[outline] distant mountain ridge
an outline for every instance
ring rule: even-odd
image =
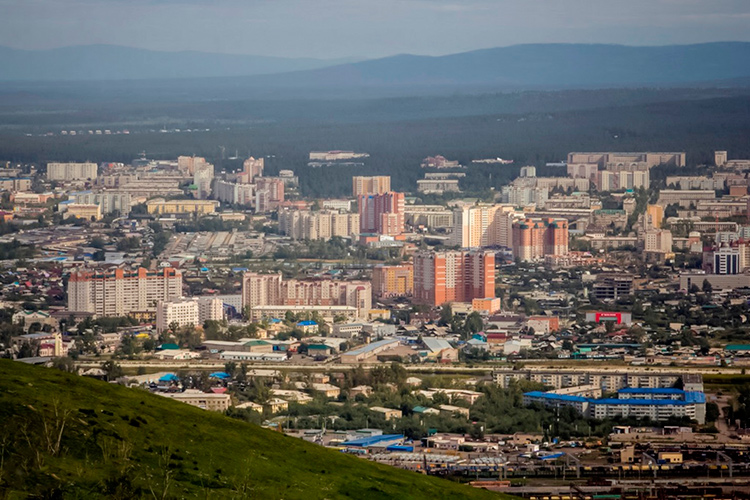
[[[184,85],[228,86],[234,88],[292,89],[435,88],[458,89],[476,87],[513,89],[536,88],[581,88],[704,85],[708,82],[741,82],[750,78],[750,42],[716,42],[689,45],[651,46],[632,46],[597,44],[531,44],[485,49],[442,56],[424,56],[405,54],[359,62],[315,59],[292,59],[258,56],[202,53],[198,52],[162,52],[109,45],[80,46],[40,51],[27,51],[0,47],[0,82],[27,81],[70,81],[159,80],[180,79]]]
[[[243,76],[307,70],[341,63],[352,62],[356,58],[338,59],[289,58],[246,55],[208,53],[193,51],[166,52],[103,44],[99,45],[74,46],[45,50],[23,50],[0,46],[0,81],[43,81],[157,79]]]
[[[531,44],[479,50],[437,57],[408,55],[402,55],[298,72],[290,75],[272,75],[250,78],[249,82],[289,86],[384,86],[493,85],[509,87],[591,87],[595,86],[678,85],[687,83],[739,79],[750,76],[750,42],[717,42],[691,45],[647,46],[643,47],[595,44]]]

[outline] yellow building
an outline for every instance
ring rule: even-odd
[[[660,463],[679,464],[683,464],[683,456],[681,452],[660,452],[658,455],[658,460]]]
[[[664,208],[660,205],[648,205],[646,213],[647,220],[647,224],[650,224],[650,227],[658,229],[661,228],[663,222],[664,216]]]
[[[216,209],[219,205],[219,201],[209,200],[193,200],[189,199],[181,200],[171,200],[167,201],[163,199],[156,199],[147,202],[147,209],[149,214],[185,214],[192,213],[204,215],[215,213]]]
[[[472,310],[477,312],[482,313],[489,315],[493,314],[501,309],[501,299],[497,297],[489,297],[487,298],[476,298],[472,300]]]
[[[82,219],[91,220],[97,220],[101,219],[102,215],[100,206],[96,204],[68,204],[66,212],[69,216],[74,216]]]
[[[372,284],[373,292],[376,297],[387,297],[410,296],[413,294],[413,267],[410,263],[405,265],[378,265],[373,270]]]

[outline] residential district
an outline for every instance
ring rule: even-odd
[[[749,489],[750,387],[744,368],[750,364],[750,231],[749,160],[731,159],[727,151],[716,151],[712,162],[694,163],[681,152],[571,152],[563,163],[519,167],[519,176],[499,190],[472,192],[463,188],[472,168],[514,169],[512,160],[478,159],[464,165],[436,154],[423,160],[417,185],[392,187],[390,176],[358,176],[371,155],[349,151],[313,151],[300,169],[350,169],[351,193],[336,199],[310,199],[290,165],[266,169],[266,158],[248,158],[238,171],[219,170],[199,156],[154,161],[143,154],[129,163],[48,163],[44,165],[2,164],[0,227],[1,354],[21,362],[45,365],[142,389],[396,467],[471,478],[475,486],[531,497],[639,492],[660,481],[676,495],[704,495]]]

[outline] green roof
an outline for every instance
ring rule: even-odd
[[[245,343],[244,346],[250,346],[267,345],[270,343],[263,340],[252,340]]]
[[[730,344],[725,346],[725,350],[732,351],[750,351],[750,344]]]

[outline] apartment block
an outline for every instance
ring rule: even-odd
[[[445,192],[460,192],[459,183],[459,179],[421,179],[417,181],[417,191],[426,194],[441,194]]]
[[[148,213],[153,214],[165,215],[174,214],[194,214],[205,215],[214,213],[220,202],[211,200],[192,200],[188,199],[180,200],[174,200],[154,199],[146,203]]]
[[[201,157],[191,156],[179,156],[177,162],[178,169],[186,175],[193,176],[195,172],[206,167],[211,164],[207,162],[205,158]],[[211,169],[213,169],[213,165],[211,165]]]
[[[334,237],[353,238],[359,232],[359,214],[343,213],[332,211],[320,211],[316,212],[291,209],[279,209],[278,214],[280,233],[298,240],[308,240],[327,239]]]
[[[701,200],[716,200],[716,194],[714,190],[692,190],[688,191],[676,190],[661,190],[659,194],[658,204],[664,207],[669,205],[676,204],[683,208],[687,208],[691,205],[695,205]]]
[[[291,308],[295,306],[346,306],[354,308],[358,317],[365,318],[372,305],[372,284],[367,281],[309,280],[283,280],[280,274],[263,274],[246,272],[243,277],[242,293],[243,297],[243,304],[251,309],[266,306],[282,306]]]
[[[454,222],[453,212],[440,205],[407,205],[405,208],[405,223],[414,227],[423,226],[431,229],[444,228],[449,228],[453,226]]]
[[[243,171],[237,175],[237,182],[243,184],[251,184],[256,177],[262,177],[264,170],[264,158],[258,158],[250,157],[243,162]]]
[[[526,219],[513,223],[512,229],[513,233],[512,242],[514,257],[524,261],[542,260],[546,255],[566,255],[568,251],[569,232],[567,219]]]
[[[179,327],[194,326],[200,326],[199,313],[199,306],[197,300],[187,299],[175,299],[177,300],[159,301],[156,307],[156,327],[157,333],[161,333],[169,329],[171,324],[175,324]]]
[[[387,298],[403,296],[411,296],[413,293],[413,265],[381,265],[376,266],[373,270],[372,280],[373,296],[379,298]]]
[[[512,240],[512,222],[516,215],[511,205],[473,205],[455,208],[453,218],[453,230],[451,244],[466,248],[472,248],[498,245],[510,247]]]
[[[134,272],[117,269],[112,272],[101,273],[90,271],[76,271],[71,273],[68,282],[68,309],[72,312],[87,312],[102,316],[123,316],[135,311],[154,310],[158,301],[167,301],[179,298],[182,294],[182,272],[176,269],[168,268],[157,271],[150,271],[140,268]]]
[[[282,179],[266,177],[262,177],[255,180],[256,190],[256,195],[255,206],[256,212],[263,213],[272,211],[277,209],[280,204],[284,202],[285,196],[285,185]]]
[[[469,251],[447,251],[445,252],[420,252],[414,255],[414,302],[436,306],[449,302],[470,302],[476,298],[495,297],[495,258],[493,252]]]
[[[31,188],[31,178],[16,178],[2,177],[0,180],[0,190],[9,191],[29,191]]]
[[[363,195],[358,198],[359,204],[360,228],[360,233],[371,233],[392,236],[397,236],[403,233],[404,225],[405,197],[403,193],[391,192],[372,195]]]
[[[353,190],[353,196],[357,197],[361,196],[379,194],[383,194],[391,191],[391,180],[390,176],[352,176]]]
[[[672,231],[661,229],[646,230],[644,242],[644,250],[647,252],[664,253],[668,253],[672,252],[673,242]]]
[[[246,206],[250,206],[254,205],[255,199],[255,184],[250,184],[234,183],[223,180],[217,180],[214,185],[214,197],[220,201],[229,204],[234,204]]]
[[[92,180],[96,179],[98,167],[96,163],[86,162],[88,163],[47,163],[47,179],[51,181],[69,181]]]
[[[132,206],[132,197],[130,193],[117,191],[105,191],[96,192],[92,191],[85,191],[73,192],[68,195],[68,200],[76,203],[92,205],[99,205],[102,214],[108,214],[117,212],[123,215],[129,214]]]
[[[605,168],[608,166],[642,164],[650,168],[659,165],[671,165],[680,167],[684,167],[686,163],[686,152],[572,152],[568,154],[567,164],[596,164],[601,168]]]

